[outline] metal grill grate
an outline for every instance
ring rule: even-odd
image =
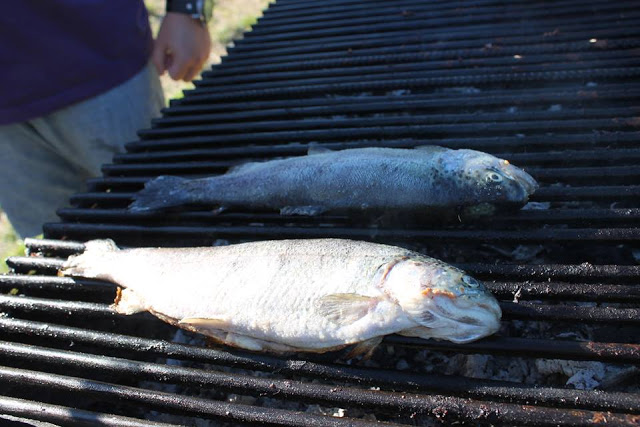
[[[640,424],[640,339],[640,244],[640,154],[639,83],[640,14],[632,1],[469,1],[279,0],[225,58],[146,130],[103,170],[105,176],[91,180],[87,192],[72,196],[72,206],[58,211],[63,222],[44,225],[46,240],[27,242],[29,256],[8,259],[12,274],[0,277],[0,395],[0,413],[66,425],[192,425],[216,418],[223,425],[242,423],[298,426],[451,423],[526,425]],[[120,316],[108,309],[115,287],[98,281],[55,277],[55,273],[65,256],[84,250],[80,241],[107,236],[126,246],[181,246],[293,237],[339,237],[379,241],[419,250],[467,269],[499,297],[505,318],[499,335],[466,345],[388,336],[370,362],[346,364],[338,354],[280,357],[205,346],[197,337],[180,332],[147,314]],[[431,222],[418,218],[401,225],[338,215],[311,218],[280,216],[275,212],[229,211],[218,215],[204,209],[165,213],[128,213],[126,205],[147,180],[164,173],[192,177],[223,173],[231,166],[245,162],[305,154],[311,144],[336,149],[372,146],[409,147],[428,144],[479,149],[506,158],[530,172],[542,185],[526,209],[472,222]],[[571,380],[593,368],[605,370],[595,389],[573,389]]]

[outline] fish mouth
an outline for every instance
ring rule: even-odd
[[[508,172],[508,173],[511,178],[519,184],[524,193],[527,198],[533,194],[539,187],[539,185],[535,179],[529,174],[523,170],[514,168]]]

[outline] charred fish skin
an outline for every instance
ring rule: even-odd
[[[383,336],[394,333],[425,338],[444,339],[460,343],[472,341],[494,333],[499,329],[501,312],[496,300],[479,282],[452,266],[406,249],[372,243],[338,239],[312,239],[253,242],[220,247],[196,248],[154,248],[120,249],[110,240],[87,241],[85,252],[66,261],[60,274],[108,280],[122,287],[114,306],[115,311],[125,314],[147,311],[177,326],[209,336],[225,344],[258,351],[299,351],[324,352],[360,342],[364,349],[375,345]]]
[[[191,204],[211,205],[223,208],[241,206],[256,209],[278,209],[284,214],[314,215],[328,211],[406,210],[454,208],[484,204],[523,206],[538,186],[530,175],[506,161],[484,153],[472,150],[457,150],[429,146],[414,149],[372,148],[347,149],[240,166],[223,175],[193,180],[164,176],[159,177],[147,183],[144,189],[134,195],[134,201],[128,208],[132,211],[149,211]]]

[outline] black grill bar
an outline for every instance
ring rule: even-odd
[[[200,398],[176,395],[168,393],[106,383],[92,380],[6,367],[0,367],[0,382],[23,386],[28,386],[36,389],[44,387],[71,393],[86,395],[92,395],[101,400],[113,401],[124,400],[151,408],[169,409],[179,414],[204,415],[223,418],[230,421],[260,423],[264,425],[309,426],[374,426],[379,424],[353,419],[345,419],[320,416],[264,407],[257,408],[241,404],[233,404]]]
[[[24,275],[0,275],[0,291],[9,292],[13,289],[36,291],[59,292],[70,292],[88,294],[104,294],[109,292],[109,295],[113,295],[113,291],[112,286],[104,286],[106,283],[97,281],[64,277],[39,276],[33,275],[26,276]]]
[[[249,154],[253,154],[253,150],[279,151],[308,149],[310,142],[321,140],[326,147],[336,149],[379,145],[375,139],[367,139],[367,134],[363,132],[351,135],[355,130],[337,129],[335,135],[325,131],[309,132],[302,134],[298,132],[263,132],[259,134],[239,135],[231,134],[219,139],[204,138],[184,140],[179,144],[170,140],[154,140],[153,145],[145,141],[139,141],[126,144],[129,150],[136,153],[148,148],[150,153],[163,150],[180,148],[186,150],[202,147],[218,150],[224,156],[229,156],[239,149],[233,146],[243,142],[255,142],[256,144],[277,143],[276,147],[271,149],[259,146],[250,149]],[[617,131],[609,133],[586,134],[581,132],[559,136],[551,135],[507,135],[500,137],[471,138],[467,137],[447,138],[439,138],[437,134],[429,134],[421,135],[417,140],[405,139],[400,139],[396,136],[391,136],[388,146],[392,148],[405,148],[419,145],[432,144],[441,145],[451,148],[468,148],[483,149],[491,151],[497,148],[503,150],[508,146],[511,150],[520,151],[523,147],[538,149],[558,148],[610,144],[630,146],[638,139],[639,132]],[[336,142],[335,138],[344,133],[346,141],[353,139],[349,136],[365,139],[360,142]],[[281,145],[283,140],[293,142],[285,145]],[[153,150],[154,144],[162,143]],[[301,139],[305,135],[310,139]],[[299,142],[304,140],[306,144]]]
[[[456,266],[484,278],[490,276],[497,278],[511,277],[520,279],[557,280],[579,279],[586,280],[604,280],[608,283],[629,282],[636,282],[640,276],[640,266],[632,265],[596,265],[585,263],[578,265],[566,265],[556,264],[538,265],[506,264],[456,263]],[[40,252],[60,252],[67,255],[70,251],[79,252],[84,251],[84,244],[76,242],[47,239],[42,240],[34,239],[26,239],[27,251]],[[30,266],[29,261],[40,265],[39,258],[34,257],[22,258],[13,256],[10,260],[21,259],[26,269]],[[58,259],[46,259],[45,264],[49,263],[51,271],[57,271],[63,261]]]
[[[34,313],[47,313],[68,318],[73,317],[77,319],[86,318],[116,318],[121,321],[123,317],[118,315],[105,304],[78,302],[65,302],[40,298],[24,297],[0,296],[0,308],[17,312]],[[583,346],[572,344],[565,345],[566,356],[574,356],[577,351],[581,356],[590,359],[595,355],[607,359],[606,349],[615,352],[621,361],[630,360],[637,361],[640,357],[640,346],[634,344],[612,343],[600,345],[596,343],[592,345],[596,350],[591,353],[577,350],[584,350]],[[525,357],[531,355],[523,352],[523,343],[517,339],[507,338],[501,341],[489,340],[480,345],[483,351],[487,351],[491,353],[514,352]],[[586,319],[577,318],[576,321],[591,321],[618,322],[627,320],[637,324],[638,314],[636,310],[608,313],[604,309]],[[404,337],[395,339],[397,343],[403,343],[408,346],[416,346],[422,348],[447,348],[453,350],[473,351],[478,344],[469,344],[462,347],[451,344],[435,344],[428,340],[417,340]],[[546,306],[539,306],[541,312],[551,319],[571,320],[571,313],[575,313],[576,307],[566,306],[557,307],[553,310]],[[543,343],[552,353],[547,353],[551,357],[563,357],[561,351],[562,345],[555,346],[555,342],[542,340],[538,343]],[[124,318],[128,321],[142,321],[143,317],[139,314],[136,318]],[[549,311],[553,311],[553,315],[548,315]],[[525,344],[524,349],[531,348]],[[151,324],[153,319],[147,319]],[[505,318],[509,315],[505,312]],[[538,352],[544,354],[543,350]]]
[[[452,2],[448,3],[434,2],[401,1],[392,4],[381,2],[371,2],[365,5],[361,3],[350,4],[346,1],[340,3],[300,2],[296,5],[286,4],[275,4],[264,13],[269,19],[265,20],[256,30],[263,30],[275,25],[278,29],[287,23],[315,22],[319,20],[334,22],[336,17],[342,18],[346,12],[355,18],[366,17],[370,18],[375,15],[398,16],[405,18],[424,16],[435,17],[445,17],[471,13],[475,11],[498,13],[505,13],[504,3],[497,1],[488,2],[482,1]],[[524,2],[511,2],[507,11],[514,14],[519,14],[523,9],[530,10],[540,9],[540,5]],[[594,1],[578,2],[567,2],[561,3],[565,6],[577,9],[581,7],[588,11],[594,10],[603,4]]]
[[[362,23],[358,25],[349,25],[336,28],[326,28],[320,25],[315,29],[311,27],[308,31],[284,30],[280,33],[274,32],[270,34],[257,28],[245,35],[242,45],[246,48],[253,44],[261,42],[267,44],[287,40],[314,41],[326,38],[338,39],[342,36],[365,35],[371,33],[385,33],[397,31],[402,31],[410,34],[414,31],[421,32],[428,28],[437,33],[445,31],[469,38],[473,37],[475,31],[493,28],[496,32],[510,30],[516,34],[529,33],[533,31],[526,24],[506,22],[503,17],[492,14],[486,14],[466,15],[440,19],[417,18],[385,15],[388,19],[384,22]],[[634,2],[601,3],[586,10],[579,7],[570,7],[554,6],[554,8],[543,8],[539,10],[522,10],[518,13],[525,19],[540,19],[540,24],[536,29],[541,27],[545,30],[552,31],[559,25],[574,24],[587,24],[594,20],[594,16],[598,16],[604,21],[612,21],[620,18],[621,14],[620,10],[624,5],[631,6]],[[625,14],[626,19],[638,17],[632,10]],[[568,14],[572,16],[558,16]]]
[[[410,36],[400,33],[371,34],[367,36],[346,36],[339,41],[333,38],[322,42],[311,43],[306,40],[286,42],[277,42],[266,44],[260,48],[253,45],[244,50],[242,45],[231,48],[234,60],[228,63],[224,60],[208,76],[214,75],[215,71],[242,65],[251,66],[262,65],[267,63],[290,62],[305,59],[309,61],[325,59],[355,57],[375,54],[412,52],[421,50],[435,59],[447,57],[455,52],[469,51],[474,57],[484,54],[491,56],[499,53],[498,49],[520,47],[525,54],[538,52],[554,48],[546,46],[560,44],[559,49],[570,47],[577,50],[583,49],[585,41],[589,42],[589,48],[601,46],[590,42],[591,38],[614,43],[621,40],[637,37],[639,30],[633,26],[638,24],[637,18],[626,22],[632,25],[613,28],[599,21],[594,21],[589,24],[592,29],[586,32],[582,26],[563,25],[563,31],[551,30],[547,33],[515,34],[498,29],[496,34],[492,34],[488,29],[470,39],[462,38],[451,32],[415,33]],[[182,103],[181,99],[172,101],[172,105]]]
[[[517,295],[519,300],[525,301],[530,299],[539,300],[617,302],[626,302],[630,303],[640,301],[640,287],[632,285],[611,285],[600,283],[594,283],[534,282],[524,281],[526,282],[488,282],[484,284],[497,297],[503,299],[510,299]],[[36,291],[59,291],[92,294],[113,294],[113,286],[104,282],[82,279],[33,275],[2,275],[0,279],[0,289],[9,292],[13,289]]]
[[[443,129],[451,123],[461,126],[460,133],[467,133],[478,127],[475,122],[484,123],[480,128],[495,132],[515,129],[516,126],[523,132],[536,130],[543,125],[559,129],[583,128],[586,121],[600,128],[609,128],[613,129],[633,127],[638,127],[635,117],[638,113],[638,109],[632,107],[621,109],[584,110],[586,109],[574,110],[513,113],[506,112],[477,114],[439,114],[391,117],[353,118],[343,120],[319,119],[256,122],[244,124],[246,133],[273,132],[286,126],[292,130],[308,130],[330,128],[363,128],[395,126],[424,126],[424,129]],[[193,135],[239,133],[237,123],[219,123],[197,126],[165,127],[140,131],[139,135],[144,139],[173,137],[186,138]],[[486,124],[492,122],[492,127]],[[609,118],[601,119],[604,115]]]
[[[440,32],[435,31],[426,35],[418,32],[410,35],[391,32],[384,34],[354,35],[335,38],[315,40],[300,40],[266,43],[262,46],[241,45],[233,49],[233,54],[238,56],[238,65],[258,65],[270,62],[266,58],[273,57],[273,63],[286,62],[301,59],[306,55],[307,60],[336,58],[354,55],[381,54],[391,51],[390,47],[395,45],[400,47],[395,52],[412,51],[418,48],[428,51],[443,49],[443,56],[455,50],[470,49],[498,49],[502,47],[523,46],[523,52],[529,51],[528,46],[534,44],[548,44],[556,42],[580,43],[593,37],[600,37],[596,40],[613,40],[637,37],[638,30],[629,28],[613,29],[596,20],[592,20],[589,25],[593,27],[592,31],[584,31],[581,25],[573,27],[579,30],[573,32],[569,25],[565,26],[566,32],[546,38],[543,31],[531,33],[519,30],[492,28],[490,26],[478,27],[474,30],[456,34],[456,30]],[[625,22],[637,26],[639,14],[633,18]],[[559,33],[558,27],[548,26],[548,33]],[[594,46],[603,48],[603,42]],[[377,44],[382,50],[375,49]],[[182,103],[178,99],[175,103]]]
[[[636,302],[640,300],[640,291],[637,286],[620,285],[590,284],[586,283],[574,284],[558,282],[489,282],[485,284],[493,294],[502,299],[508,299],[518,295],[518,299],[524,301],[529,299],[558,300],[610,302]],[[22,290],[50,292],[60,291],[94,295],[113,295],[112,285],[106,285],[104,282],[63,277],[10,275],[2,275],[0,279],[0,289],[6,292],[14,290]]]
[[[414,73],[419,70],[425,77],[441,75],[444,69],[451,76],[467,74],[466,68],[473,67],[484,73],[498,73],[505,69],[532,72],[558,70],[564,69],[569,66],[575,68],[611,67],[616,66],[637,65],[637,61],[628,58],[628,51],[622,49],[599,52],[532,54],[524,56],[522,52],[515,51],[511,56],[472,58],[455,60],[431,60],[423,54],[414,54],[374,56],[347,61],[343,60],[325,61],[317,64],[301,63],[290,65],[291,70],[277,71],[255,71],[249,70],[245,73],[238,75],[233,74],[216,76],[215,83],[213,79],[199,81],[198,88],[220,85],[239,85],[240,90],[243,84],[258,82],[264,87],[282,86],[286,83],[295,84],[304,84],[312,79],[325,78],[334,78],[335,82],[349,76],[385,74],[393,71],[393,76],[401,77],[403,73]],[[304,79],[300,76],[300,69],[305,70]]]
[[[112,224],[86,224],[57,223],[44,225],[49,236],[67,236],[74,238],[83,235],[103,238],[112,236],[126,239],[126,234],[137,237],[150,235],[170,237],[181,237],[186,240],[198,238],[212,242],[216,239],[228,237],[263,238],[267,236],[278,236],[278,238],[319,238],[326,237],[373,240],[408,238],[432,241],[446,241],[450,242],[461,241],[528,242],[562,242],[571,241],[630,242],[637,241],[640,236],[640,230],[633,228],[594,229],[590,228],[576,229],[538,229],[531,231],[507,230],[503,231],[491,230],[486,231],[472,230],[445,230],[357,228],[325,227],[320,228],[285,226],[238,226],[231,228],[223,226],[143,226]],[[13,258],[11,262],[19,262],[17,258]]]
[[[376,408],[401,414],[445,412],[449,417],[475,420],[480,418],[490,422],[498,421],[497,415],[504,422],[529,424],[534,419],[537,425],[575,425],[601,417],[607,418],[609,422],[621,425],[628,425],[640,419],[639,416],[578,410],[568,412],[551,408],[529,407],[504,403],[494,403],[490,414],[483,413],[486,406],[483,402],[438,395],[419,395],[407,393],[387,392],[298,382],[293,384],[286,380],[264,379],[238,374],[230,375],[209,370],[205,371],[196,369],[119,359],[110,357],[80,354],[68,351],[52,350],[26,345],[0,342],[0,355],[19,360],[26,357],[44,364],[52,364],[128,375],[141,380],[188,384],[203,387],[215,387],[226,391],[266,395],[273,397],[317,402],[344,407],[354,405],[367,408]],[[55,376],[47,384],[55,386],[71,383],[72,379]],[[11,378],[12,370],[0,368],[0,374]],[[89,381],[90,386],[106,390],[106,385]],[[134,391],[121,386],[110,386],[113,391]],[[33,376],[41,376],[32,371]]]
[[[621,324],[640,324],[640,309],[631,308],[597,307],[591,307],[587,308],[569,305],[553,306],[523,302],[518,304],[505,302],[500,302],[504,319],[556,320],[582,322],[613,322]],[[29,312],[45,312],[69,315],[93,317],[118,317],[117,313],[111,310],[109,305],[93,303],[52,300],[40,298],[0,295],[0,306],[8,310],[19,310]]]
[[[257,59],[250,61],[237,61],[227,64],[222,64],[214,70],[203,73],[203,79],[197,86],[211,84],[205,79],[231,76],[233,72],[245,71],[251,80],[256,78],[259,73],[268,73],[329,68],[339,69],[347,66],[419,62],[429,69],[436,66],[457,67],[464,63],[460,58],[470,61],[488,58],[494,58],[487,63],[502,63],[508,61],[513,64],[515,55],[519,55],[517,63],[526,63],[544,58],[549,59],[549,55],[559,53],[563,54],[559,59],[566,60],[569,52],[571,59],[584,59],[583,55],[597,57],[600,52],[590,52],[597,48],[597,44],[586,40],[530,45],[526,44],[504,45],[502,39],[498,50],[491,44],[487,46],[458,49],[440,50],[432,52],[424,51],[421,45],[405,46],[401,50],[389,48],[385,49],[363,49],[344,54],[344,52],[328,53],[321,55],[287,55],[274,62]],[[616,53],[615,49],[628,49],[638,47],[639,41],[633,37],[614,39],[607,38],[607,53],[602,56],[623,55],[624,51]],[[456,61],[443,64],[442,60]]]
[[[244,84],[242,88],[223,92],[213,88],[199,88],[184,92],[196,101],[205,100],[209,102],[218,101],[239,100],[249,98],[272,98],[288,96],[318,96],[328,93],[346,93],[376,91],[391,91],[401,87],[411,90],[425,90],[440,86],[461,86],[487,84],[553,82],[578,81],[587,81],[595,79],[636,79],[640,71],[636,68],[626,68],[610,67],[597,69],[565,68],[560,70],[544,71],[513,72],[505,68],[504,72],[499,73],[450,76],[445,73],[441,76],[421,78],[415,78],[415,73],[403,76],[391,74],[380,74],[373,76],[364,75],[347,82],[345,78],[335,82],[329,78],[309,79],[304,85],[294,86],[284,85],[280,87],[264,88],[263,84]]]
[[[442,108],[453,108],[455,103],[434,100],[430,101],[422,101],[417,96],[412,99],[399,101],[397,97],[388,97],[386,101],[381,101],[384,97],[377,97],[369,103],[352,104],[344,99],[342,104],[336,105],[335,101],[324,105],[285,109],[274,108],[259,110],[246,109],[241,112],[222,112],[214,114],[195,114],[164,117],[153,122],[160,128],[143,131],[139,134],[144,135],[158,133],[159,129],[184,125],[196,125],[206,123],[228,123],[246,120],[259,120],[263,118],[285,119],[290,120],[306,114],[317,117],[344,114],[371,114],[377,112],[401,113],[423,111],[433,113],[440,103]],[[589,110],[583,108],[551,114],[542,112],[532,112],[532,116],[517,111],[517,107],[524,107],[529,105],[524,100],[513,97],[508,98],[499,96],[482,98],[477,96],[465,98],[465,101],[459,100],[458,108],[465,106],[475,108],[486,107],[493,108],[506,106],[508,102],[512,101],[511,105],[517,105],[516,111],[505,114],[486,113],[486,120],[495,119],[508,120],[518,117],[525,120],[538,116],[544,115],[552,119],[571,114],[577,117],[591,115],[595,117],[602,116],[610,117],[617,114],[621,116],[633,114],[634,108]],[[534,105],[547,106],[555,102],[583,102],[589,98],[587,93],[573,97],[574,93],[564,93],[564,99],[560,96],[548,96],[543,98],[543,93]],[[435,123],[446,120],[455,122],[462,121],[478,121],[478,114],[469,114],[427,115],[421,117],[428,122]],[[620,94],[620,98],[633,98],[635,91],[631,90],[627,95]],[[131,156],[130,154],[118,155],[118,158]],[[181,112],[177,107],[170,112]],[[279,147],[270,146],[272,151]],[[348,120],[349,124],[353,124],[353,120]],[[597,91],[597,96],[603,94]],[[593,135],[586,135],[588,139]],[[288,147],[295,149],[301,147]],[[183,127],[188,130],[193,128]],[[475,98],[477,102],[471,102]]]
[[[408,9],[411,10],[418,8],[425,11],[434,12],[444,10],[458,10],[467,11],[471,8],[482,7],[483,10],[488,7],[496,5],[504,5],[502,1],[494,0],[458,1],[447,2],[437,1],[427,3],[421,2],[415,0],[411,1],[407,0],[398,2],[391,4],[387,2],[373,0],[362,5],[362,2],[345,0],[346,1],[329,1],[325,2],[309,1],[301,1],[290,3],[282,2],[271,6],[271,7],[263,13],[270,18],[268,22],[282,18],[301,17],[299,16],[315,18],[316,14],[320,15],[330,12],[349,12],[349,14],[362,10],[371,11],[373,4],[376,11],[398,10],[403,11]],[[510,3],[512,7],[522,7],[523,1],[517,0]],[[315,12],[309,16],[308,10]],[[582,5],[588,5],[592,2],[587,2]]]
[[[161,423],[109,414],[98,413],[64,406],[48,404],[3,396],[0,399],[0,413],[6,415],[11,415],[17,417],[22,417],[26,419],[42,421],[50,423],[60,423],[56,425],[68,425],[92,427],[97,425],[109,427],[167,427],[178,426],[175,424]]]
[[[543,405],[562,407],[593,408],[601,410],[640,413],[640,402],[631,394],[599,391],[594,393],[583,391],[538,387],[514,383],[432,374],[426,374],[313,362],[307,360],[283,359],[269,356],[238,351],[218,350],[173,343],[164,341],[107,333],[24,320],[0,318],[0,325],[3,333],[45,337],[61,343],[68,342],[85,343],[108,349],[119,349],[147,355],[153,354],[162,357],[168,357],[247,369],[274,372],[294,378],[305,377],[336,380],[362,386],[373,385],[389,387],[394,390],[421,391],[448,393],[480,399],[496,399],[513,403],[530,403],[535,401]],[[579,342],[565,342],[558,351],[547,355],[554,358],[574,353],[572,357],[590,359],[587,352],[591,352],[591,358],[598,359],[598,355],[605,359],[613,357],[619,361],[619,354],[628,354],[628,362],[638,361],[638,355],[633,356],[628,349],[613,344],[607,345]],[[543,340],[531,340],[519,339],[520,351],[538,352],[546,348]],[[433,350],[458,351],[456,347],[464,351],[465,346],[453,346],[434,342]],[[388,337],[388,343],[396,340],[405,341],[400,337]]]
[[[525,153],[517,152],[519,147],[509,147],[514,151],[495,153],[490,153],[502,158],[508,157],[512,162],[521,165],[536,163],[558,163],[571,161],[582,162],[589,162],[638,161],[640,150],[629,148],[611,148],[605,153],[601,153],[600,158],[597,157],[598,150],[570,150],[566,149],[553,153],[543,153],[533,152]],[[158,161],[173,162],[184,160],[199,160],[218,157],[232,157],[236,150],[232,147],[220,148],[195,149],[176,151],[159,151],[144,153],[127,154],[118,156],[117,163],[136,163],[145,164]],[[262,156],[303,155],[307,153],[309,145],[302,145],[296,146],[282,146],[252,147],[247,154],[262,158]],[[364,143],[326,143],[321,146],[327,148],[341,149],[362,147]],[[411,148],[425,144],[418,141],[398,141],[397,148]],[[224,159],[217,162],[216,167],[224,167]],[[237,164],[232,160],[226,160],[228,165]],[[102,182],[103,179],[93,179],[93,182]],[[104,165],[111,167],[115,165]]]
[[[433,110],[438,111],[444,109],[489,107],[523,105],[542,105],[556,103],[584,103],[596,100],[612,101],[617,100],[629,102],[637,98],[638,87],[634,84],[600,84],[596,87],[588,87],[581,84],[568,87],[559,87],[554,90],[547,88],[539,88],[503,90],[498,88],[478,91],[469,90],[463,95],[450,91],[442,93],[418,94],[406,93],[401,96],[385,95],[373,95],[363,97],[349,96],[277,100],[213,103],[191,103],[191,98],[181,98],[182,103],[163,109],[164,116],[152,121],[156,124],[186,123],[212,119],[226,121],[260,118],[264,116],[275,116],[306,117],[352,113],[370,114],[380,112]],[[585,134],[586,139],[595,135]]]
[[[280,131],[239,134],[195,136],[183,137],[177,140],[165,139],[143,140],[127,144],[134,152],[146,149],[157,150],[175,149],[179,147],[187,149],[217,146],[231,146],[244,143],[265,144],[271,142],[282,143],[283,141],[300,142],[326,141],[333,142],[342,138],[343,140],[387,138],[395,139],[414,137],[418,142],[414,145],[421,145],[429,143],[457,148],[446,139],[441,139],[442,132],[454,131],[452,135],[457,133],[455,140],[460,141],[469,136],[464,134],[483,129],[487,131],[513,132],[517,134],[522,128],[508,123],[496,123],[488,126],[465,125],[464,129],[456,129],[456,125],[440,125],[401,127],[341,128],[328,130],[324,129],[301,131]],[[602,125],[607,125],[614,136],[601,138],[596,135],[587,136],[582,143],[597,142],[620,138],[623,143],[638,136],[628,124],[602,120]],[[581,125],[592,125],[590,121],[574,120],[568,123],[552,121],[548,122],[523,122],[519,124],[530,130],[547,130],[559,124],[566,131],[581,133]],[[563,138],[541,134],[522,137],[505,134],[503,143],[505,147],[513,140],[518,145],[524,145],[529,140],[538,140],[537,146],[550,146],[557,143],[563,144]],[[478,148],[485,142],[498,141],[499,137],[474,142],[467,147]],[[573,138],[570,133],[566,138],[570,145]],[[575,137],[581,138],[582,134]]]
[[[140,212],[132,213],[124,209],[102,209],[64,208],[57,211],[58,216],[68,221],[94,222],[143,221],[148,225],[155,221],[161,222],[171,218],[186,222],[222,223],[231,221],[235,222],[286,223],[295,220],[300,221],[300,218],[279,215],[275,213],[252,213],[226,212],[220,215],[210,211],[177,212],[171,214],[156,212]],[[515,225],[562,224],[576,225],[601,223],[611,227],[634,224],[640,217],[640,209],[604,209],[566,210],[555,209],[542,211],[530,210],[511,215],[507,214],[496,215],[490,219],[479,219],[480,223],[498,220],[505,226]],[[335,224],[346,223],[350,220],[345,216],[333,216],[329,219]],[[309,218],[308,223],[317,224],[327,220],[326,215],[321,218]]]
[[[599,176],[598,185],[604,182],[623,183],[640,183],[640,170],[635,166],[604,166],[602,167],[547,168],[533,167],[525,167],[524,169],[541,182],[556,182],[560,180],[567,183],[578,182],[584,182],[589,183],[593,181],[593,176]],[[226,170],[228,163],[224,162],[202,162],[166,163],[164,169],[161,163],[133,164],[105,165],[102,171],[108,176],[116,176],[124,174],[133,175],[147,175],[164,173],[182,175],[186,173],[204,173],[212,175],[219,174]],[[604,156],[603,161],[608,160]]]

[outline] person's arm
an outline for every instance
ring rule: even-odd
[[[211,45],[211,40],[207,26],[200,21],[184,13],[168,12],[163,20],[153,49],[152,60],[160,76],[167,70],[172,79],[190,81],[198,75],[209,56]]]

